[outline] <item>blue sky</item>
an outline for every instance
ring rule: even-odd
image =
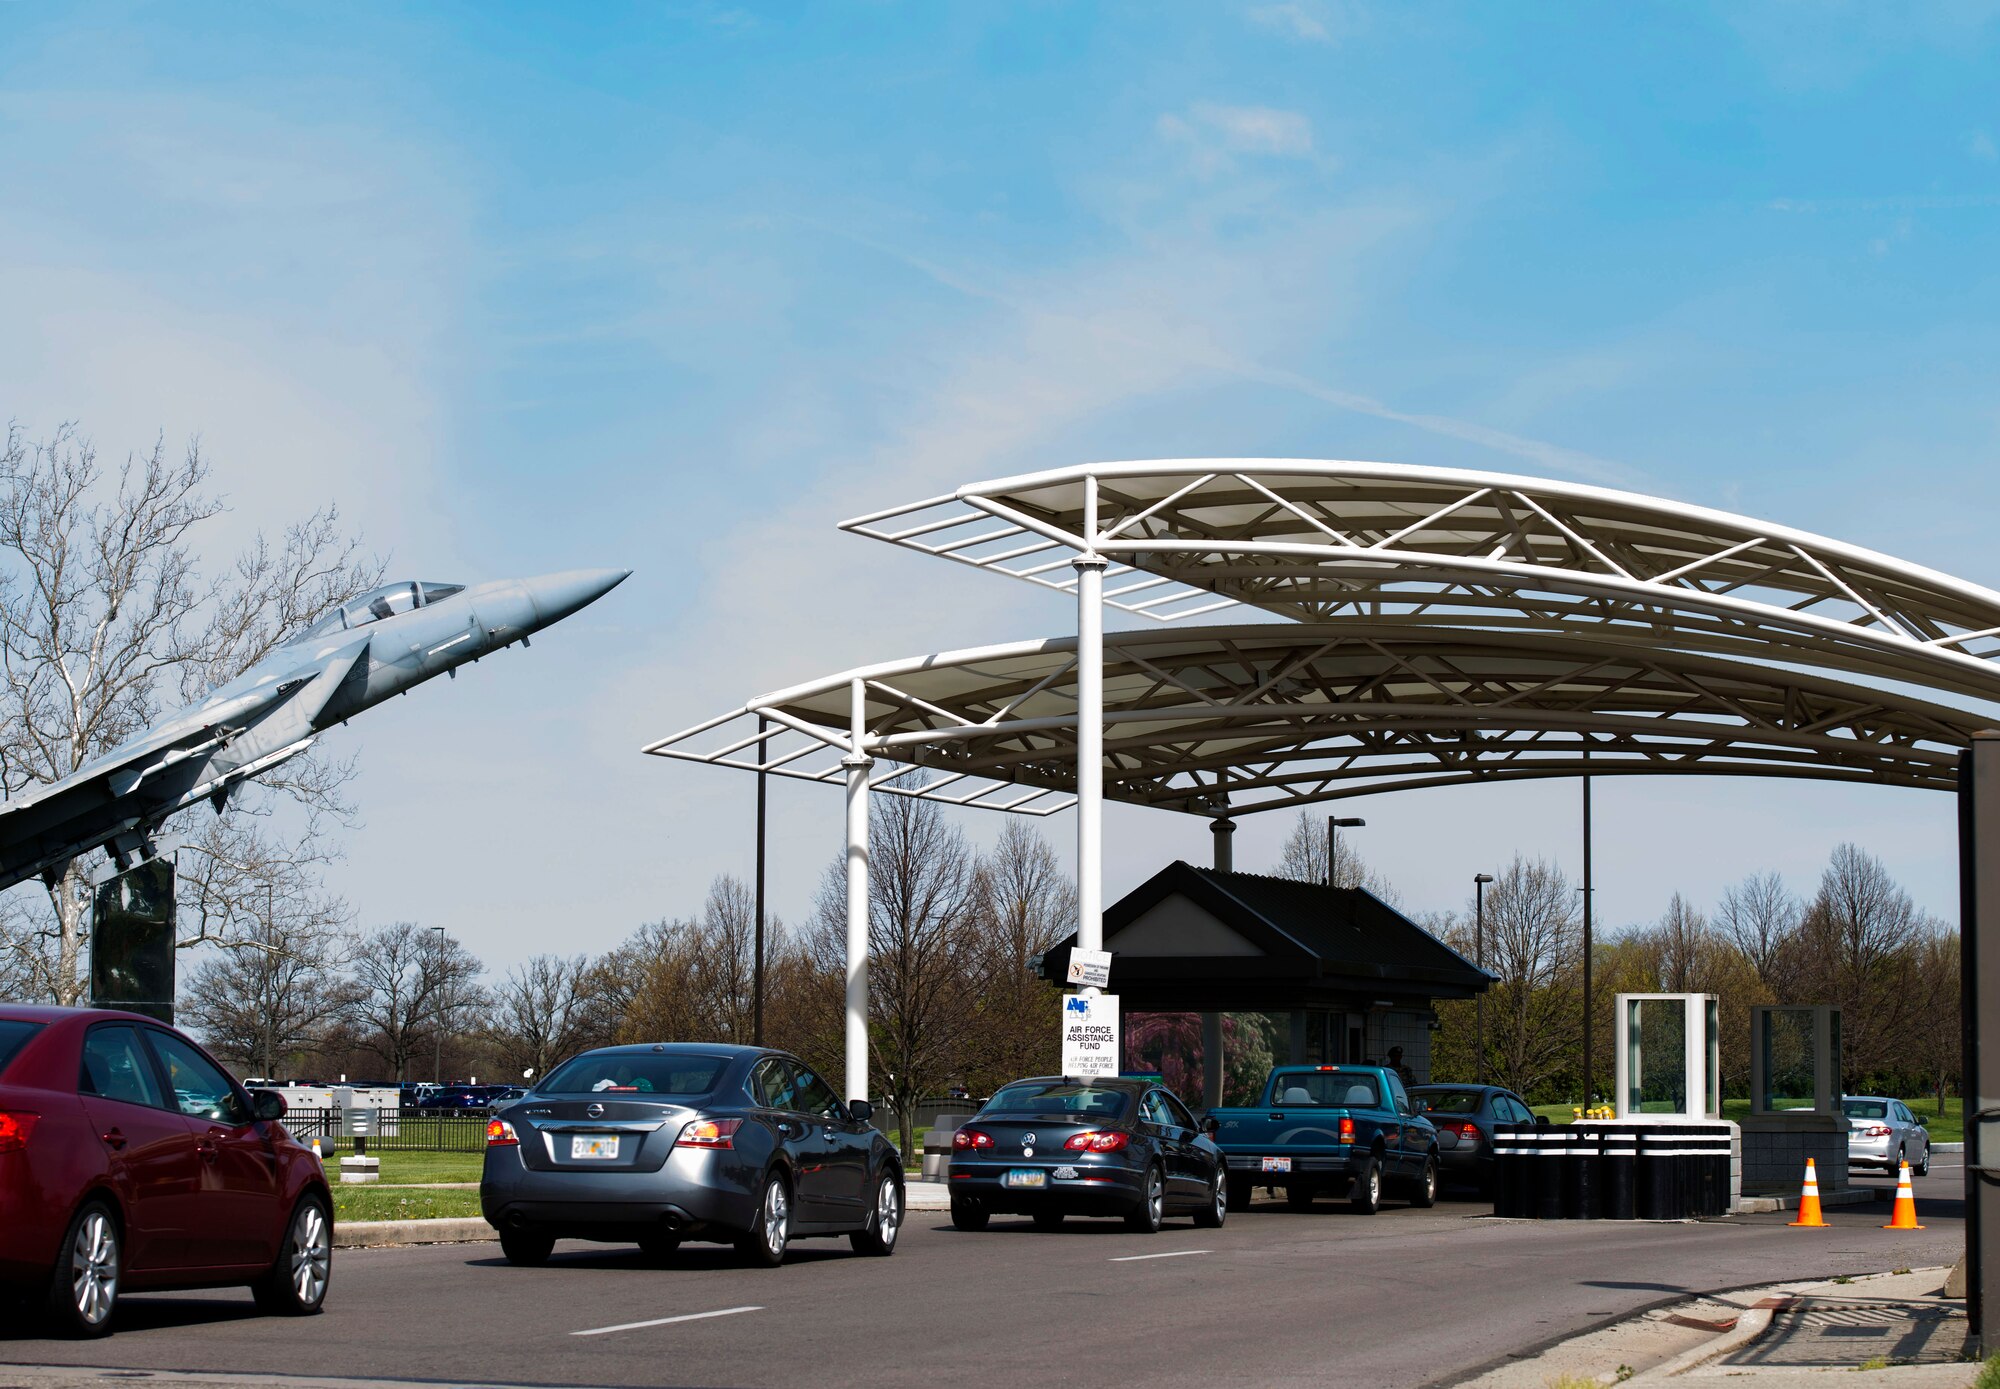
[[[75,418],[109,451],[200,434],[233,505],[218,545],[332,499],[401,572],[466,579],[617,563],[635,578],[543,641],[352,727],[364,821],[334,879],[363,920],[446,924],[491,961],[610,945],[644,919],[694,910],[713,873],[749,869],[749,782],[637,757],[638,745],[775,686],[868,659],[1067,630],[1067,604],[835,533],[837,519],[988,476],[1106,457],[1292,455],[1453,464],[1581,478],[1769,516],[1996,584],[2000,168],[1995,5],[1381,6],[1303,1],[1270,4],[453,7],[0,6],[0,410],[35,433]],[[1650,920],[1676,887],[1705,902],[1743,874],[1773,867],[1803,888],[1842,838],[1872,846],[1934,911],[1953,909],[1951,806],[1929,793],[1688,779],[1601,787],[1599,905],[1609,921]],[[1573,785],[1422,792],[1368,803],[1367,851],[1419,909],[1459,906],[1471,874],[1521,850],[1577,866]],[[778,786],[773,906],[796,918],[841,835],[837,792]],[[1112,811],[1106,885],[1114,897],[1174,854],[1205,854],[1203,827],[1164,814]],[[1244,867],[1270,861],[1286,825],[1250,822],[1238,839]]]

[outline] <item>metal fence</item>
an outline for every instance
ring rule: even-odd
[[[485,1111],[457,1112],[406,1108],[398,1110],[376,1110],[376,1131],[367,1139],[369,1152],[404,1151],[482,1152],[489,1115]],[[303,1145],[319,1138],[324,1152],[352,1144],[352,1138],[344,1131],[342,1110],[332,1108],[312,1109],[289,1109],[283,1121],[288,1132]]]

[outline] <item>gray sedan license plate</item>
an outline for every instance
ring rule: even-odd
[[[572,1136],[571,1159],[586,1159],[615,1160],[618,1156],[620,1139],[616,1136]]]
[[[1003,1186],[1011,1188],[1044,1188],[1047,1183],[1047,1173],[1039,1169],[1009,1169],[1003,1177]]]

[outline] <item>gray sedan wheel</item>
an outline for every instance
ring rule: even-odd
[[[862,1230],[849,1233],[850,1246],[856,1253],[880,1257],[893,1254],[904,1216],[904,1195],[901,1185],[886,1169],[878,1178],[867,1225]]]
[[[1214,1175],[1209,1203],[1197,1211],[1194,1216],[1194,1223],[1200,1228],[1220,1228],[1224,1223],[1231,1205],[1230,1196],[1230,1185],[1225,1171],[1219,1166]]]
[[[1163,1172],[1155,1164],[1148,1169],[1140,1202],[1125,1218],[1127,1229],[1144,1233],[1157,1233],[1163,1224],[1165,1209],[1165,1189]]]
[[[790,1189],[782,1173],[773,1172],[766,1177],[755,1226],[737,1240],[736,1247],[740,1255],[753,1266],[776,1267],[782,1264],[790,1237],[792,1214]]]
[[[1927,1176],[1930,1169],[1931,1157],[1931,1146],[1927,1139],[1921,1151],[1919,1161],[1912,1169],[1915,1176]]]

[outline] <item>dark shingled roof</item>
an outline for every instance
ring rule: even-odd
[[[1358,888],[1338,888],[1263,875],[1203,869],[1177,860],[1105,911],[1104,934],[1110,946],[1116,933],[1170,895],[1180,893],[1266,953],[1258,957],[1128,957],[1118,961],[1114,972],[1129,978],[1200,971],[1218,980],[1246,981],[1249,976],[1406,984],[1442,996],[1468,996],[1485,988],[1491,977],[1373,894]],[[1061,981],[1073,935],[1047,953],[1043,974]]]

